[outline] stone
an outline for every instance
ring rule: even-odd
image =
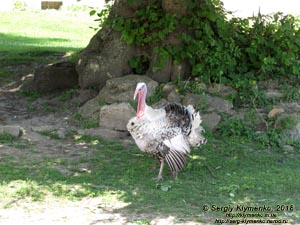
[[[35,71],[34,76],[29,81],[24,83],[25,84],[19,88],[22,90],[32,90],[37,91],[43,93],[51,92],[57,90],[63,90],[73,88],[78,86],[78,75],[75,69],[75,63],[71,62],[61,62],[48,66],[44,67]]]
[[[171,81],[182,80],[184,80],[187,76],[188,73],[189,75],[191,71],[191,67],[190,64],[186,61],[180,62],[182,63],[177,64],[173,62],[173,63],[171,71]]]
[[[176,89],[176,86],[171,82],[169,82],[164,85],[162,90],[163,92],[164,97],[167,97],[172,91]]]
[[[285,112],[284,111],[284,109],[282,108],[274,108],[268,113],[268,117],[271,118],[277,115],[278,114]]]
[[[146,76],[136,75],[129,75],[118,78],[111,79],[107,81],[105,87],[100,91],[98,97],[97,95],[97,99],[99,99],[109,104],[117,102],[125,102],[132,101],[135,89],[138,82],[145,82],[147,85],[147,90],[148,88],[147,95],[148,97],[153,95],[154,94],[154,90],[157,88],[158,84],[157,82],[153,80]]]
[[[224,84],[214,84],[214,85],[210,87],[207,89],[210,94],[217,95],[222,97],[226,97],[237,93],[237,91],[233,88],[229,86],[225,86]]]
[[[154,68],[158,66],[157,58],[160,57],[158,52],[158,54],[153,53],[155,54],[151,57],[150,64],[149,68],[146,74],[148,76],[152,79],[160,83],[165,83],[170,81],[171,79],[172,62],[172,58],[169,56],[166,61],[162,68],[156,69],[158,70],[153,71],[153,67]]]
[[[100,138],[104,140],[111,141],[118,141],[121,139],[127,138],[130,135],[126,132],[122,132],[109,129],[105,128],[89,128],[91,129],[78,130],[78,134],[81,135],[88,135],[95,138]]]
[[[227,100],[224,99],[220,97],[198,94],[187,93],[183,98],[182,103],[182,104],[186,106],[189,105],[193,105],[195,109],[200,109],[207,112],[219,112],[231,114],[234,114],[233,108],[233,104]]]
[[[153,104],[151,107],[155,108],[153,109],[157,109],[161,108],[169,102],[167,100],[163,98],[164,99],[162,99],[158,102]]]
[[[127,130],[126,126],[130,118],[134,117],[136,112],[135,111],[129,103],[122,102],[124,103],[114,103],[110,105],[106,105],[101,108],[99,118],[99,127],[101,128],[105,128],[120,131],[127,131]]]
[[[188,5],[186,0],[162,0],[162,7],[164,11],[173,14],[177,14],[185,16],[188,14]]]
[[[283,147],[282,145],[282,150],[285,152],[290,153],[294,153],[294,147],[289,145],[284,145]]]
[[[220,122],[221,120],[221,116],[214,112],[210,113],[208,113],[201,115],[202,121],[202,125],[205,127],[209,128],[211,130],[215,130],[215,129]]]
[[[86,102],[83,106],[79,108],[78,113],[84,117],[82,118],[89,119],[97,119],[99,116],[99,114],[101,107],[99,104],[99,100],[98,98],[94,98]]]
[[[106,81],[113,78],[120,77],[126,74],[129,74],[132,70],[129,65],[128,61],[135,53],[135,45],[127,45],[122,38],[120,33],[113,30],[108,27],[104,27],[92,38],[88,46],[81,53],[77,62],[76,69],[79,75],[79,84],[81,88],[94,87],[100,89],[105,86]]]
[[[293,128],[288,131],[288,138],[291,140],[296,141],[300,139],[300,122],[298,122]]]
[[[0,125],[0,133],[7,133],[15,137],[20,137],[23,133],[23,128],[17,125]]]
[[[300,103],[296,102],[288,102],[286,103],[282,103],[281,102],[280,107],[284,109],[285,111],[286,112],[290,114],[294,113],[299,114],[300,112]]]
[[[88,101],[92,99],[98,95],[98,92],[96,90],[92,89],[81,89],[79,92],[79,96],[74,97],[71,101],[71,103],[75,104],[79,104],[81,106]]]
[[[284,96],[284,94],[278,90],[269,89],[265,92],[265,96],[269,98],[283,98]]]
[[[175,91],[177,90],[173,90],[167,97],[167,99],[168,101],[174,103],[172,102],[179,103],[181,102],[181,98],[180,94]]]
[[[211,96],[206,96],[207,98],[207,105],[208,103],[207,111],[212,112],[212,111],[216,112],[227,113],[232,115],[233,114],[234,114],[233,108],[233,104],[229,101],[219,97]]]
[[[60,139],[64,139],[66,136],[66,130],[64,129],[60,129],[56,132],[57,134]]]
[[[201,99],[203,99],[203,96],[202,96],[198,94],[189,93],[185,94],[185,95],[182,100],[182,104],[185,106],[191,105],[195,108],[199,108],[198,107],[200,103]]]

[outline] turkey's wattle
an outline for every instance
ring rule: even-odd
[[[128,130],[132,136],[140,150],[148,154],[157,158],[160,162],[160,169],[157,179],[161,180],[165,161],[169,166],[174,176],[177,175],[178,172],[185,167],[187,162],[186,159],[187,155],[190,151],[190,146],[194,147],[198,147],[202,144],[206,144],[206,140],[202,135],[203,129],[201,125],[201,118],[199,113],[194,110],[193,106],[190,105],[186,107],[175,103],[169,103],[159,109],[154,109],[146,104],[146,99],[147,87],[145,83],[138,83],[134,95],[134,100],[138,94],[138,104],[136,116],[130,119],[127,125]]]

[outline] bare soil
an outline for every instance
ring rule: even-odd
[[[60,101],[61,92],[44,95],[33,101],[19,93],[17,88],[21,81],[19,81],[0,88],[0,125],[14,125],[22,127],[23,133],[18,142],[34,146],[34,152],[29,148],[19,148],[3,144],[0,144],[0,164],[3,159],[1,156],[11,156],[23,163],[30,160],[59,159],[68,160],[72,161],[82,157],[85,154],[92,154],[93,149],[86,149],[86,146],[79,144],[70,138],[54,139],[40,134],[40,131],[54,131],[63,136],[68,135],[68,133],[79,129],[78,123],[73,116],[78,110],[78,105],[71,101]],[[4,199],[0,200],[0,225],[17,224],[31,225],[34,224],[56,224],[72,225],[117,224],[133,224],[129,221],[135,221],[135,215],[122,215],[115,210],[122,207],[123,202],[118,202],[107,205],[103,205],[101,197],[90,198],[86,197],[79,201],[72,201],[55,197],[45,198],[45,200],[36,202],[29,199]],[[156,218],[151,221],[151,224],[174,224],[174,218],[168,216],[138,215],[138,219],[143,218]],[[68,169],[60,166],[56,168],[64,174],[69,174]],[[90,165],[81,164],[82,170],[86,169]],[[184,224],[196,224],[193,222]]]

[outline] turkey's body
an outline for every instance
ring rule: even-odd
[[[187,155],[190,151],[190,145],[196,147],[206,142],[206,140],[201,134],[204,129],[200,126],[201,118],[198,112],[197,113],[191,105],[187,107],[173,103],[165,105],[162,109],[153,109],[147,105],[144,114],[141,116],[136,116],[129,120],[127,128],[140,149],[147,154],[153,156],[158,159],[161,163],[158,179],[162,179],[162,173],[165,160],[175,176],[178,172],[186,166],[186,159]]]

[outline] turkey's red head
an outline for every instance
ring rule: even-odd
[[[144,115],[146,104],[146,100],[145,102],[147,91],[147,87],[145,83],[138,83],[136,87],[136,89],[134,95],[134,101],[136,97],[138,94],[138,104],[136,116],[138,118],[142,117]]]

